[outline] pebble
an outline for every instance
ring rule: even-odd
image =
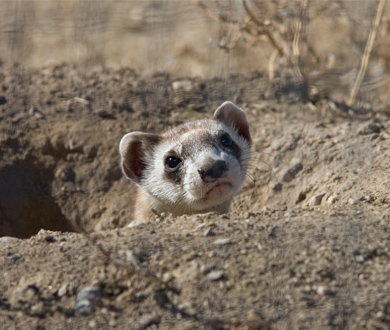
[[[127,228],[131,228],[145,225],[145,223],[141,221],[132,221],[131,223],[127,225]]]
[[[171,281],[174,277],[171,273],[167,272],[163,274],[162,281],[165,283],[167,283]]]
[[[103,119],[115,119],[115,116],[113,114],[108,111],[104,109],[97,109],[99,110],[94,111],[94,115],[95,114],[99,117]]]
[[[222,279],[224,277],[224,273],[221,271],[214,271],[210,272],[207,276],[207,279],[211,281],[216,281]]]
[[[42,229],[41,228],[37,234],[38,236],[45,235],[50,235],[54,234],[54,232],[49,230]]]
[[[273,191],[278,192],[282,190],[283,186],[283,184],[279,182],[275,184],[272,189]]]
[[[352,198],[349,198],[348,201],[349,204],[352,205],[356,204],[356,200]]]
[[[61,297],[66,295],[68,286],[68,283],[66,283],[62,285],[59,289],[57,295],[58,293],[58,297]]]
[[[183,80],[179,81],[175,81],[172,83],[172,87],[174,91],[176,91],[180,89],[182,89],[187,92],[190,92],[194,87],[194,85],[192,81],[188,80]]]
[[[249,211],[251,212],[247,212],[246,219],[250,219],[248,218],[259,216],[260,214],[259,212],[255,212]]]
[[[0,243],[7,243],[14,242],[18,241],[18,238],[7,236],[2,236],[4,237],[0,237]]]
[[[259,311],[255,310],[249,310],[247,313],[247,329],[251,329],[253,330],[258,329],[267,330],[271,330],[272,328],[270,325],[264,318],[260,313]]]
[[[100,301],[102,296],[102,292],[98,289],[94,287],[85,287],[79,292],[77,296],[75,308],[77,312],[78,312],[82,315],[87,315],[91,314],[95,312],[96,308]]]
[[[380,124],[375,122],[367,122],[363,124],[362,124],[358,130],[358,134],[363,135],[367,135],[377,133],[381,133],[379,132],[383,129],[383,125]]]
[[[221,238],[216,240],[212,243],[215,245],[226,245],[231,243],[231,239],[229,238]]]
[[[302,163],[299,162],[290,168],[286,171],[282,178],[283,182],[290,182],[295,178],[296,174],[300,172],[303,168],[303,167]]]
[[[213,236],[214,234],[211,227],[208,228],[204,231],[203,236],[207,237],[209,236]]]
[[[126,261],[131,263],[136,269],[139,269],[140,267],[141,262],[138,256],[135,252],[131,250],[127,250],[126,252],[125,250],[126,260]]]
[[[45,314],[45,310],[43,302],[39,302],[31,307],[31,313],[36,316],[43,317]]]
[[[318,194],[312,197],[309,202],[309,205],[312,206],[320,205],[324,196],[325,196],[325,193],[322,193]]]
[[[298,195],[297,200],[296,198],[296,203],[299,203],[306,199],[306,193],[302,192],[301,191]]]
[[[75,174],[73,170],[69,167],[60,166],[56,171],[55,174],[55,178],[60,180],[63,181],[73,181],[75,177]]]
[[[114,319],[110,320],[109,320],[108,324],[109,326],[114,327],[118,324],[117,323]]]
[[[140,321],[142,329],[143,328],[147,328],[153,325],[157,325],[161,322],[161,318],[159,315],[147,314],[142,317]]]
[[[88,326],[91,328],[95,328],[96,326],[96,321],[95,320],[91,320],[88,322]]]
[[[320,296],[328,295],[332,295],[333,293],[333,292],[330,288],[326,286],[321,285],[319,286],[318,286],[316,290],[317,294],[322,295]]]

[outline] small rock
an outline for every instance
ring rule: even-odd
[[[356,204],[356,200],[352,198],[349,198],[348,201],[349,204],[352,205]]]
[[[375,314],[376,318],[381,319],[385,316],[384,315],[382,311],[379,311]]]
[[[380,133],[380,131],[384,128],[383,125],[380,124],[375,122],[367,122],[363,124],[362,124],[358,130],[358,134],[363,135],[367,135],[376,133]]]
[[[132,221],[131,223],[127,225],[127,228],[131,228],[145,225],[145,223],[141,221]]]
[[[94,320],[90,320],[88,323],[88,327],[93,328],[97,327],[96,326],[96,321]]]
[[[126,261],[131,263],[136,269],[139,269],[140,267],[141,262],[139,257],[134,251],[130,250],[126,250],[125,253],[126,257]]]
[[[327,295],[332,295],[333,293],[333,292],[330,288],[326,286],[321,285],[319,286],[318,286],[316,291],[317,293],[318,294],[322,296]]]
[[[14,242],[18,241],[18,238],[7,236],[2,236],[4,237],[0,237],[0,244],[3,243],[7,243]]]
[[[231,243],[231,242],[230,238],[221,238],[216,240],[212,243],[215,245],[226,245]]]
[[[247,314],[247,329],[250,330],[271,330],[272,328],[270,325],[258,311],[254,310],[249,310]]]
[[[224,273],[221,271],[214,271],[210,272],[207,276],[207,279],[211,281],[215,281],[220,280],[224,277]]]
[[[98,289],[94,287],[85,287],[79,292],[77,296],[75,308],[77,312],[78,312],[82,315],[87,315],[91,314],[95,312],[96,308],[100,301],[102,296],[102,292]]]
[[[38,236],[45,235],[51,235],[55,232],[48,230],[42,229],[41,228],[37,234]]]
[[[68,286],[68,283],[66,283],[62,285],[58,291],[57,295],[59,296],[57,297],[62,297],[66,295]]]
[[[309,202],[309,205],[312,206],[320,205],[324,196],[325,196],[325,193],[322,193],[318,194],[312,197]]]
[[[247,211],[246,219],[250,219],[252,217],[256,217],[260,214],[259,212],[255,212],[249,211],[248,213]]]
[[[57,240],[52,236],[54,235],[49,235],[45,236],[45,241],[51,243],[55,242]]]
[[[104,119],[115,119],[115,116],[111,113],[108,111],[104,109],[100,109],[95,111],[94,110],[94,115],[95,114],[101,118]]]
[[[140,321],[141,325],[141,327],[145,329],[152,326],[153,325],[157,325],[161,322],[161,318],[159,315],[147,314],[142,317]]]
[[[45,117],[41,112],[37,111],[34,112],[34,117],[38,119],[41,119]]]
[[[192,81],[188,80],[182,80],[180,81],[175,81],[172,83],[172,87],[174,91],[177,91],[181,89],[187,92],[190,92],[194,87],[194,85]]]
[[[109,320],[108,325],[112,327],[114,327],[118,324],[117,323],[114,319],[110,319],[112,320]]]
[[[60,166],[55,172],[55,178],[64,181],[74,181],[76,175],[72,168],[69,166]]]
[[[278,192],[282,190],[283,186],[283,184],[279,182],[275,184],[272,189],[274,190],[272,191]]]
[[[214,236],[215,235],[214,232],[213,232],[211,227],[209,227],[204,231],[203,235],[206,237],[210,236]]]
[[[306,193],[302,192],[300,192],[296,200],[296,204],[300,203],[301,202],[306,199]]]
[[[360,255],[356,256],[355,260],[359,263],[364,263],[365,259],[364,256]]]
[[[170,272],[167,272],[163,274],[162,281],[165,283],[167,283],[171,281],[174,277]]]
[[[45,310],[43,302],[38,302],[38,303],[34,305],[31,307],[31,311],[32,315],[39,316],[39,317],[43,317],[45,314]]]
[[[288,183],[289,182],[290,182],[295,178],[296,174],[302,170],[303,168],[303,167],[302,163],[299,162],[290,168],[286,171],[282,178],[283,181]]]

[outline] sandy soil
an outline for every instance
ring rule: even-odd
[[[145,77],[127,68],[101,69],[65,64],[33,69],[3,64],[0,68],[0,265],[2,272],[0,287],[0,320],[3,329],[345,329],[387,329],[390,324],[390,222],[389,194],[390,152],[389,148],[390,113],[382,104],[367,106],[363,109],[349,109],[325,97],[307,101],[304,86],[292,80],[278,79],[272,82],[261,72],[202,80],[158,73]],[[246,182],[228,215],[207,214],[174,218],[168,215],[146,223],[131,223],[133,185],[121,174],[117,146],[123,134],[133,130],[157,132],[186,121],[211,116],[216,107],[226,100],[234,101],[247,112],[251,127],[254,154]],[[84,228],[89,234],[76,233],[76,228]]]

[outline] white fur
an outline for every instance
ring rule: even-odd
[[[235,143],[238,144],[241,150],[241,163],[233,156],[222,149],[214,147],[206,143],[198,150],[195,150],[189,159],[183,159],[182,168],[181,170],[183,174],[181,183],[177,183],[164,179],[165,158],[168,151],[175,150],[180,156],[183,146],[179,139],[175,141],[168,139],[164,140],[156,146],[153,157],[153,159],[146,159],[148,166],[145,170],[144,179],[140,183],[143,190],[149,195],[148,202],[151,208],[175,214],[192,213],[212,211],[220,205],[230,203],[231,198],[237,193],[245,178],[250,154],[250,147],[248,142],[229,127],[219,122],[215,122],[215,128],[207,131],[216,137],[218,131],[223,130],[228,133]],[[204,182],[201,178],[198,171],[210,157],[215,160],[224,160],[228,166],[228,171],[220,178],[212,182]],[[191,138],[191,131],[179,137],[182,139]],[[213,189],[215,186],[222,183],[227,183],[218,187]]]

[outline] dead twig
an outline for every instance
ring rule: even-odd
[[[371,52],[372,52],[373,46],[383,13],[386,2],[386,0],[379,0],[376,17],[375,18],[367,40],[366,46],[364,52],[361,62],[360,70],[353,87],[349,98],[347,102],[347,106],[352,106],[354,103],[359,89],[366,72]]]
[[[274,80],[275,62],[276,58],[278,54],[278,50],[275,49],[273,53],[271,55],[268,64],[268,70],[269,78],[270,80]]]
[[[284,56],[285,53],[283,49],[276,40],[275,38],[269,29],[269,24],[267,24],[258,20],[254,13],[251,10],[247,4],[246,0],[242,0],[243,6],[246,12],[253,22],[258,26],[260,34],[264,34],[268,39],[273,46],[273,47],[277,49],[280,56]]]
[[[293,48],[294,64],[294,68],[296,73],[298,77],[302,77],[302,73],[300,69],[300,58],[299,43],[301,34],[302,26],[302,22],[304,17],[308,2],[307,0],[301,0],[301,12],[299,21],[297,22],[295,31],[294,36],[292,48]]]

